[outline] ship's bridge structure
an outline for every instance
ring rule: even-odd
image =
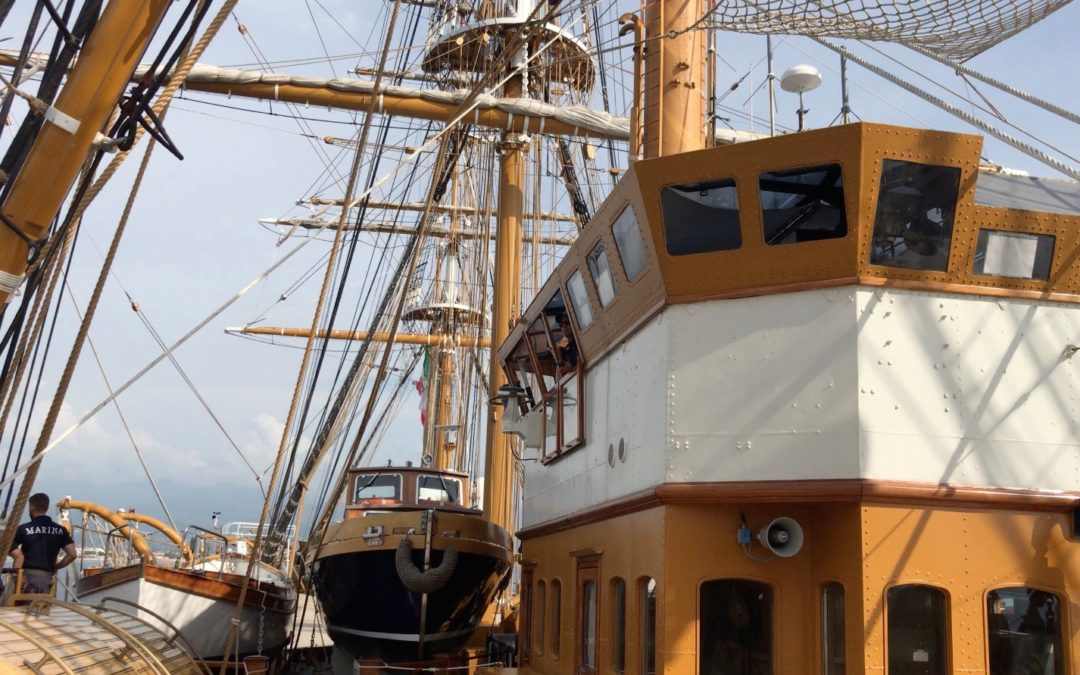
[[[525,439],[523,657],[536,672],[654,672],[712,672],[1066,673],[1080,665],[1080,544],[1074,522],[1080,489],[1080,190],[1075,183],[1041,180],[980,166],[981,139],[975,136],[861,123],[635,162],[498,351],[509,380],[503,428]],[[754,664],[750,670],[724,670],[723,664]]]

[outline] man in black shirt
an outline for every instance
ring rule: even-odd
[[[56,571],[74,562],[77,554],[75,545],[69,533],[47,515],[50,502],[48,495],[40,492],[29,497],[29,509],[31,520],[18,527],[11,552],[15,569],[23,569],[22,593],[49,593],[53,577]],[[57,555],[63,549],[64,558],[57,563]]]

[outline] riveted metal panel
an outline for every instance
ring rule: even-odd
[[[815,131],[811,134],[795,134],[639,162],[636,167],[657,256],[667,287],[668,302],[684,301],[738,291],[762,289],[785,284],[850,277],[855,276],[856,224],[859,218],[861,182],[859,158],[862,124]],[[759,194],[759,177],[766,172],[834,164],[841,165],[849,232],[844,238],[771,246],[764,241]],[[734,179],[738,192],[742,245],[734,250],[674,256],[667,253],[660,200],[663,187],[726,178]]]
[[[859,230],[860,240],[858,266],[860,275],[883,278],[941,282],[955,282],[962,267],[961,261],[967,249],[975,246],[971,225],[976,181],[982,144],[982,139],[978,136],[881,125],[865,125],[862,169],[865,181],[861,199]],[[884,160],[900,160],[920,164],[953,167],[960,169],[959,187],[954,218],[950,255],[946,272],[898,268],[870,264],[871,244]]]

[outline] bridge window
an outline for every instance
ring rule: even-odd
[[[418,501],[433,501],[454,503],[460,502],[461,484],[459,479],[435,474],[437,475],[422,475],[418,477],[417,489]]]
[[[523,569],[520,594],[521,638],[518,645],[519,657],[522,663],[528,663],[531,659],[533,627],[532,629],[532,619],[534,606],[533,594],[534,590],[533,585],[534,568],[530,566]]]
[[[632,208],[628,204],[612,224],[612,231],[627,280],[633,282],[642,273],[646,265],[642,236]]]
[[[887,630],[888,674],[893,675],[945,675],[949,672],[948,663],[947,621],[948,605],[945,593],[940,589],[924,585],[913,584],[891,587],[887,593]]]
[[[848,233],[845,212],[842,170],[838,164],[816,167],[765,173],[759,177],[760,197],[765,240],[767,244],[775,245],[844,237]]]
[[[871,264],[922,270],[943,271],[947,269],[955,209],[958,196],[960,169],[952,167],[926,165],[898,160],[883,160],[881,180],[872,243]]]
[[[639,648],[640,661],[639,670],[643,675],[656,675],[656,636],[657,584],[654,578],[644,578],[639,581],[638,593],[639,597],[638,604],[640,621]]]
[[[845,636],[845,603],[844,588],[842,584],[835,582],[830,582],[822,586],[822,643],[823,671],[824,675],[845,675],[846,669]]]
[[[661,203],[667,252],[672,256],[738,249],[741,245],[741,236],[736,185],[731,178],[662,188]]]
[[[535,634],[536,638],[534,651],[539,655],[543,652],[545,637],[545,623],[546,583],[542,580],[538,582],[536,598],[535,597],[536,611]]]
[[[551,607],[552,621],[551,652],[554,657],[558,657],[560,649],[561,639],[561,582],[558,580],[552,580],[552,598]]]
[[[984,229],[979,230],[973,269],[973,274],[1023,279],[1044,280],[1049,279],[1056,237],[1052,235],[1035,234]]]
[[[1061,675],[1066,672],[1062,624],[1062,604],[1058,596],[1050,592],[1029,588],[1005,588],[990,591],[987,596],[988,649],[991,675]]]
[[[608,257],[602,243],[597,243],[587,256],[587,264],[595,285],[602,308],[607,306],[614,300],[616,293],[611,269]]]
[[[589,300],[584,280],[580,270],[576,270],[567,282],[567,289],[576,319],[579,325],[583,330],[589,326],[593,320],[593,314]]]
[[[626,586],[625,581],[620,578],[614,578],[611,583],[612,603],[611,637],[612,653],[612,669],[618,675],[622,675],[625,671],[625,666]]]
[[[576,630],[577,644],[576,649],[577,673],[596,672],[600,599],[598,586],[600,555],[596,553],[591,553],[577,557],[577,626]]]
[[[580,634],[581,638],[580,653],[580,670],[591,672],[595,670],[596,662],[597,622],[597,587],[595,579],[588,579],[583,581],[580,589],[581,613],[580,617],[581,625]]]
[[[361,475],[356,478],[354,498],[355,502],[377,499],[401,499],[402,483],[402,476],[398,474],[376,474],[372,475]]]
[[[507,362],[508,373],[516,386],[523,388],[526,394],[525,408],[522,412],[526,412],[534,407],[542,398],[543,391],[537,372],[526,344],[524,340],[517,346]]]
[[[551,459],[583,443],[583,414],[582,397],[583,365],[576,336],[561,290],[557,290],[541,312],[530,324],[524,335],[504,364],[505,369],[515,385],[526,389],[528,395],[523,414],[542,408],[542,435],[531,447],[541,447],[543,459]]]
[[[748,673],[773,674],[773,590],[768,585],[752,581],[737,579],[706,581],[700,588],[700,672],[720,675]]]

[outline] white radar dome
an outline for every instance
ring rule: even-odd
[[[797,93],[801,94],[815,89],[821,84],[822,80],[820,72],[814,67],[810,65],[795,65],[784,72],[780,79],[781,86],[785,91]]]

